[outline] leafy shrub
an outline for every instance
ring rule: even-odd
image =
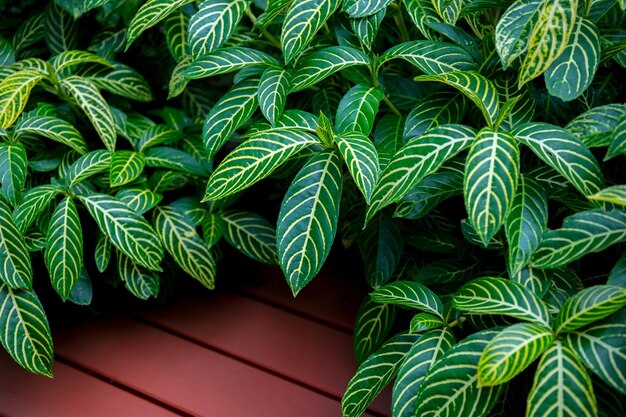
[[[626,17],[624,0],[463,0],[256,0],[149,0],[139,5],[129,1],[57,2],[48,9],[96,20],[114,33],[95,36],[88,53],[75,50],[66,28],[59,43],[57,17],[31,17],[4,44],[0,115],[8,146],[24,149],[3,154],[11,174],[2,180],[4,234],[16,241],[3,249],[15,259],[28,260],[19,240],[40,241],[48,266],[54,264],[54,241],[73,235],[65,219],[77,219],[75,199],[94,217],[106,237],[95,253],[105,252],[107,238],[142,275],[159,268],[164,246],[183,270],[202,281],[215,270],[210,251],[222,235],[251,258],[280,265],[295,296],[319,273],[338,235],[345,246],[357,246],[362,255],[366,280],[373,290],[358,312],[354,337],[355,354],[360,365],[342,400],[344,416],[360,416],[382,389],[393,381],[393,416],[459,416],[516,415],[525,407],[527,416],[623,415],[626,386],[626,255],[621,255],[626,237],[626,109],[623,79],[626,65]],[[36,174],[31,162],[48,157],[20,136],[20,127],[31,117],[54,117],[93,133],[77,106],[82,108],[102,142],[64,143],[56,174]],[[185,110],[142,111],[146,108],[123,99],[103,121],[92,110],[110,107],[97,91],[103,90],[136,100],[142,82],[133,70],[112,60],[125,47],[153,77],[152,82]],[[285,186],[275,228],[256,214],[223,210],[242,192],[263,181]],[[156,200],[138,215],[113,196],[120,177],[134,188],[137,183],[153,193],[176,187],[180,177],[191,183],[165,206]],[[3,276],[5,292],[33,298],[27,273]],[[31,109],[22,114],[29,92],[53,95],[52,107],[29,99]],[[161,140],[147,114],[161,118],[174,137]],[[154,247],[145,257],[134,254],[131,237]],[[123,214],[123,239],[105,220]],[[30,191],[45,186],[51,196],[36,205]],[[67,195],[50,215],[44,207],[60,193]],[[76,262],[65,261],[73,278],[80,275]],[[42,37],[50,51],[38,51]],[[55,54],[45,62],[31,57]],[[195,229],[202,224],[204,243]]]

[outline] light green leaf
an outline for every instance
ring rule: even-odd
[[[425,333],[414,343],[400,367],[396,381],[394,384],[392,394],[392,415],[395,417],[413,417],[415,410],[418,406],[417,399],[417,393],[427,373],[435,363],[439,360],[441,356],[453,346],[455,342],[454,336],[450,329],[444,328],[437,330],[432,330]]]
[[[450,43],[426,40],[417,40],[398,44],[389,49],[382,54],[377,61],[378,65],[382,65],[390,60],[399,58],[404,60],[415,66],[423,72],[429,75],[437,75],[451,72],[464,71],[473,71],[477,70],[477,65],[467,51],[460,47]]]
[[[342,6],[342,10],[348,14],[352,18],[359,18],[369,16],[374,14],[380,11],[385,9],[393,0],[344,0]]]
[[[203,55],[190,62],[187,67],[183,72],[184,77],[189,80],[209,77],[214,75],[223,74],[239,70],[253,66],[278,66],[279,62],[276,59],[265,53],[254,49],[243,47],[234,46],[221,48],[205,55]]]
[[[163,247],[158,236],[147,221],[127,207],[124,203],[113,197],[102,194],[92,193],[91,195],[78,197],[85,206],[98,225],[99,229],[108,237],[116,248],[129,257],[135,262],[153,271],[160,271],[159,265],[163,257]]]
[[[32,282],[33,274],[30,256],[27,251],[23,236],[14,223],[12,215],[8,204],[0,197],[0,280],[5,283],[11,288],[15,289],[19,288],[28,289],[32,288]]]
[[[13,213],[14,223],[20,234],[24,234],[29,228],[43,210],[47,208],[50,203],[57,195],[63,191],[61,187],[54,185],[42,185],[30,189],[25,193],[21,201],[20,205],[16,207]]]
[[[502,384],[510,380],[527,368],[531,363],[547,350],[554,340],[554,336],[551,329],[534,323],[519,323],[504,329],[491,340],[482,352],[478,365],[478,382],[480,386],[494,386]]]
[[[415,77],[417,81],[437,81],[451,86],[457,89],[478,106],[489,125],[492,126],[498,118],[499,112],[499,98],[497,90],[491,80],[473,71],[459,71],[455,72],[445,73],[438,75],[428,75]]]
[[[424,37],[428,39],[433,39],[432,32],[428,26],[428,22],[434,21],[436,22],[441,21],[435,9],[432,1],[428,0],[403,0],[402,2],[410,18]]]
[[[443,319],[443,305],[437,295],[423,285],[416,282],[408,281],[399,281],[387,284],[379,288],[370,294],[372,300],[379,303],[392,304],[412,308],[431,313]]]
[[[245,10],[248,6],[248,0],[209,0],[201,3],[199,10],[191,18],[189,25],[189,32],[188,39],[192,54],[197,57],[209,53],[222,46],[232,35],[236,30],[237,26],[243,15]]]
[[[107,269],[111,258],[112,252],[112,247],[110,239],[103,233],[99,233],[99,234],[94,254],[94,258],[96,267],[101,274]]]
[[[120,279],[124,282],[127,289],[135,296],[141,299],[146,300],[152,297],[157,297],[160,288],[160,284],[158,274],[143,267],[132,261],[132,259],[122,253],[117,252],[117,268]]]
[[[25,185],[27,173],[27,155],[24,146],[17,142],[13,144],[0,143],[0,182],[3,184],[1,190],[4,197],[15,207],[21,199],[22,191]]]
[[[178,96],[184,92],[190,80],[185,77],[184,73],[187,69],[192,61],[192,56],[186,56],[173,68],[170,79],[168,87],[168,99],[174,98]]]
[[[81,134],[74,126],[62,119],[51,116],[29,115],[29,117],[24,117],[19,120],[15,127],[14,133],[16,138],[23,134],[33,134],[42,136],[63,144],[67,146],[81,154],[85,154],[88,150],[87,143]]]
[[[415,400],[416,410],[414,415],[424,417],[482,417],[487,415],[496,402],[501,392],[500,387],[479,387],[478,382],[478,362],[482,351],[490,341],[499,332],[492,330],[484,330],[470,336],[446,351],[430,369],[421,383]]]
[[[190,54],[190,47],[188,41],[188,28],[190,19],[189,15],[179,9],[170,14],[169,16],[164,19],[164,28],[167,46],[172,55],[177,62],[181,62],[184,58]]]
[[[391,279],[399,263],[400,257],[403,252],[403,247],[404,241],[401,229],[395,220],[391,218],[383,212],[374,218],[360,236],[358,241],[361,255],[365,264],[365,269],[366,279],[368,283],[373,289],[377,289]]]
[[[445,322],[440,318],[428,313],[419,313],[412,317],[410,328],[411,333],[418,333],[430,330],[439,328],[445,326]]]
[[[0,326],[3,330],[0,334],[0,340],[3,346],[16,362],[29,371],[34,373],[48,376],[52,376],[53,354],[53,343],[47,318],[39,300],[34,292],[20,289],[11,289],[4,283],[0,281]]]
[[[574,28],[577,14],[577,0],[546,0],[542,4],[535,24],[528,38],[528,52],[521,66],[518,85],[521,86],[545,72],[565,50],[568,44],[568,40]]]
[[[277,264],[276,230],[275,227],[262,217],[255,213],[244,211],[233,211],[224,212],[221,217],[222,221],[226,225],[224,235],[228,242],[243,253],[256,261],[271,264]]]
[[[626,104],[608,104],[601,106],[595,107],[583,113],[572,120],[566,125],[566,129],[568,130],[588,147],[597,147],[610,146],[615,130],[626,114]]]
[[[626,185],[615,185],[601,190],[594,194],[587,197],[592,200],[600,201],[623,206],[626,206]]]
[[[270,67],[264,71],[258,86],[258,100],[261,111],[267,120],[274,126],[281,117],[286,103],[287,95],[289,91],[292,76],[291,72],[278,68]]]
[[[135,187],[123,188],[116,194],[116,198],[125,204],[129,208],[137,214],[141,215],[147,212],[156,206],[162,199],[163,195],[155,192],[146,187],[138,186],[133,186]]]
[[[433,3],[437,12],[442,19],[446,22],[452,25],[455,24],[459,16],[463,6],[464,0],[434,0]]]
[[[570,181],[579,191],[585,195],[593,194],[600,190],[604,184],[602,172],[597,161],[589,149],[574,136],[562,128],[544,123],[528,123],[516,127],[512,132],[513,136],[523,144],[527,146],[544,162]]]
[[[180,132],[165,125],[153,125],[144,130],[139,139],[138,146],[139,151],[144,151],[151,147],[162,144],[170,144],[179,140],[182,136]]]
[[[94,84],[87,80],[77,76],[72,76],[60,80],[61,84],[77,102],[78,104],[88,117],[108,150],[113,152],[115,148],[116,138],[115,123],[111,109]]]
[[[154,214],[154,222],[155,228],[160,235],[164,246],[174,259],[179,266],[188,274],[198,281],[208,289],[214,289],[215,285],[216,262],[208,246],[199,236],[194,225],[190,224],[185,216],[171,207],[156,207]]]
[[[24,109],[27,103],[31,91],[44,76],[41,72],[30,69],[25,69],[13,73],[4,78],[0,83],[0,128],[7,129],[13,125]]]
[[[564,303],[555,319],[554,327],[557,334],[570,332],[578,329],[588,324],[602,319],[610,315],[619,310],[626,305],[626,288],[608,285],[596,285],[598,286],[589,287],[579,292]]]
[[[70,50],[68,51],[64,51],[52,57],[49,61],[53,68],[55,75],[60,76],[65,75],[68,73],[67,69],[80,64],[87,64],[89,63],[102,65],[109,68],[111,65],[108,60],[98,55],[86,51],[78,50]]]
[[[57,206],[51,217],[47,235],[45,254],[45,261],[54,289],[65,302],[77,283],[83,268],[83,235],[77,209],[71,197],[65,197]]]
[[[593,417],[597,416],[596,402],[591,381],[587,372],[577,356],[569,347],[563,345],[561,341],[556,341],[550,349],[543,354],[535,373],[534,382],[529,395],[526,412],[526,417],[553,417],[566,416]]]
[[[341,0],[302,0],[298,1],[294,1],[289,8],[283,22],[280,40],[282,47],[285,63],[287,64],[295,58],[304,50],[308,47],[309,43],[313,40],[314,36],[341,4]]]
[[[568,42],[569,43],[563,52],[548,68],[544,75],[548,92],[564,101],[570,101],[580,96],[589,86],[592,82],[600,61],[601,48],[599,31],[593,23],[587,19],[578,16]]]
[[[374,302],[367,296],[361,304],[356,316],[353,337],[353,347],[356,361],[360,364],[364,362],[371,354],[378,350],[384,341],[395,322],[396,314],[396,306],[387,304],[379,304]]]
[[[516,0],[512,5],[508,7],[497,23],[495,31],[495,45],[504,70],[511,66],[516,59],[528,50],[528,40],[532,29],[537,21],[543,0]]]
[[[269,175],[283,163],[303,149],[314,143],[318,143],[317,139],[310,134],[293,129],[278,129],[261,132],[257,134],[244,142],[228,155],[214,171],[208,182],[204,200],[218,200],[233,194],[246,188]]]
[[[110,166],[110,179],[111,187],[117,187],[133,181],[141,175],[145,166],[145,158],[143,154],[138,152],[126,150],[121,150],[113,153]]]
[[[474,139],[476,133],[474,129],[461,125],[440,125],[422,136],[413,138],[395,154],[391,161],[382,172],[372,195],[371,202],[366,214],[366,221],[370,220],[377,211],[399,200],[428,175],[436,171],[449,159],[468,147]]]
[[[70,165],[65,176],[65,180],[67,187],[71,187],[84,180],[92,176],[100,173],[109,170],[112,159],[112,152],[107,150],[100,149],[88,153],[82,156]]]
[[[481,314],[497,314],[506,315],[520,319],[541,324],[549,327],[550,316],[546,305],[533,293],[516,282],[499,278],[486,277],[473,280],[461,287],[454,296],[453,305],[457,310]]]
[[[352,132],[344,132],[334,136],[334,140],[343,159],[346,163],[349,171],[357,186],[364,196],[367,203],[369,202],[375,185],[379,175],[379,168],[377,152],[375,146],[368,137],[363,133],[354,131]]]
[[[469,217],[470,223],[479,236],[485,247],[499,230],[504,222],[508,212],[511,207],[517,188],[519,172],[519,151],[517,143],[513,137],[505,132],[495,132],[488,129],[484,129],[479,132],[468,153],[465,170],[464,185],[465,204]]]
[[[314,155],[297,174],[286,193],[280,209],[277,225],[277,238],[279,263],[287,279],[289,285],[295,295],[311,281],[319,271],[329,253],[336,234],[342,185],[341,159],[336,151],[323,151]]]
[[[396,376],[408,352],[417,339],[417,335],[399,334],[392,338],[360,365],[355,375],[349,382],[341,402],[343,417],[357,417],[362,415],[370,404],[378,395]]]
[[[626,240],[626,212],[619,210],[608,211],[600,209],[594,209],[579,212],[565,218],[562,228],[548,231],[544,234],[542,242],[532,258],[532,266],[539,268],[557,268],[568,264],[589,253],[600,251],[613,244]]]
[[[126,45],[126,49],[128,49],[134,40],[142,33],[149,28],[155,25],[179,8],[186,4],[191,3],[192,0],[149,0],[141,6],[132,20],[129,25]]]

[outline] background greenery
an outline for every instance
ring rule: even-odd
[[[165,278],[181,270],[209,289],[215,286],[216,264],[225,242],[258,262],[279,264],[295,296],[315,277],[333,249],[361,253],[363,277],[372,290],[357,315],[353,346],[360,366],[341,401],[344,416],[359,416],[384,387],[393,382],[393,416],[515,416],[524,408],[527,416],[620,416],[625,414],[626,374],[626,139],[626,13],[624,0],[255,0],[148,0],[58,0],[51,2],[0,2],[0,234],[0,320],[2,345],[25,369],[44,374],[51,373],[52,341],[46,316],[33,288],[43,280],[35,271],[43,264],[60,299],[83,305],[92,300],[91,278],[123,285],[139,299],[157,296]],[[98,237],[82,231],[99,229]]]

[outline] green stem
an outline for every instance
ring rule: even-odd
[[[394,17],[394,19],[400,31],[400,35],[402,42],[407,42],[411,39],[409,37],[407,28],[402,14],[402,10],[398,8],[398,12]]]
[[[279,49],[282,50],[282,48],[280,42],[270,33],[266,30],[263,30],[262,35],[273,45]],[[256,16],[254,15],[250,9],[251,8],[246,8],[245,11],[246,16],[249,18],[253,25],[256,24],[257,20]]]
[[[459,317],[458,319],[448,324],[449,329],[450,328],[453,328],[462,325],[466,320],[466,318],[464,317]]]

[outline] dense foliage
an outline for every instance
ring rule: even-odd
[[[177,266],[209,288],[214,286],[216,249],[222,238],[255,260],[279,264],[295,296],[316,276],[334,244],[359,247],[371,292],[358,313],[353,343],[359,367],[342,400],[343,416],[360,416],[385,386],[393,382],[393,416],[514,416],[525,408],[527,416],[621,416],[626,412],[626,168],[626,16],[624,0],[205,0],[57,0],[48,5],[30,2],[3,6],[0,43],[0,116],[2,195],[0,199],[0,284],[2,344],[20,364],[34,372],[50,373],[52,346],[45,314],[32,288],[31,257],[42,254],[53,286],[62,299],[87,304],[90,286],[83,259],[84,245],[101,272],[115,253],[118,279],[142,299],[158,294],[160,270]],[[282,201],[272,221],[231,206],[242,193],[253,193],[269,182]],[[101,235],[92,243],[81,230],[86,221],[97,225]]]

